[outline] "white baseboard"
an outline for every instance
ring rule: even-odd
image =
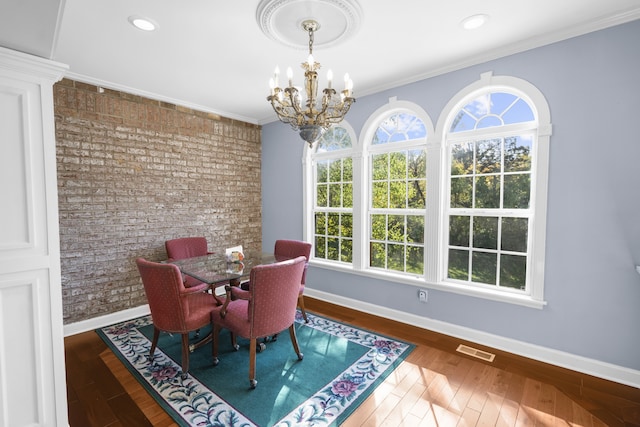
[[[519,341],[456,325],[420,316],[410,314],[380,306],[308,288],[305,289],[305,295],[334,304],[361,311],[410,325],[419,327],[454,337],[473,342],[557,366],[569,369],[630,386],[640,388],[640,371],[540,346]]]
[[[146,305],[140,306],[125,310],[94,318],[70,324],[64,325],[64,337],[88,331],[93,330],[120,322],[133,319],[139,317],[150,314],[150,310],[148,304]]]

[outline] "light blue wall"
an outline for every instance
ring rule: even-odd
[[[550,107],[553,130],[551,141],[547,233],[545,296],[548,305],[542,310],[517,306],[430,289],[428,304],[417,302],[415,287],[310,267],[307,281],[311,288],[531,344],[537,345],[640,371],[640,276],[634,269],[640,262],[640,99],[640,20],[554,44],[358,99],[348,116],[348,121],[359,135],[368,116],[394,96],[420,105],[436,123],[444,106],[459,90],[479,79],[481,73],[491,71],[496,75],[508,75],[528,80],[545,94]],[[276,122],[263,126],[263,246],[269,250],[277,238],[302,238],[302,164],[303,144],[287,125]]]

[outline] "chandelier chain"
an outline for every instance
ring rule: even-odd
[[[314,30],[313,26],[309,26],[308,30],[309,36],[309,54],[311,55],[313,52],[314,32]]]

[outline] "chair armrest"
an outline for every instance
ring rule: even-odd
[[[251,298],[251,292],[244,290],[237,286],[229,286],[229,292],[231,296],[233,299],[237,299],[250,300]]]
[[[232,301],[237,299],[250,300],[251,298],[251,294],[249,291],[245,291],[236,286],[230,285],[226,285],[225,288],[226,293],[226,297],[222,306],[220,310],[220,315],[223,319],[226,315],[227,305]]]
[[[189,295],[191,294],[204,292],[210,289],[210,285],[206,283],[202,283],[191,287],[185,287],[185,289],[179,293],[183,296]]]
[[[232,290],[232,286],[228,285],[225,285],[226,297],[222,306],[220,310],[220,317],[223,318],[226,316],[227,307],[232,298],[231,297]]]

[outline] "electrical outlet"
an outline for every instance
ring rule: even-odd
[[[425,303],[426,303],[428,299],[428,295],[427,290],[421,289],[418,292],[419,301]]]

